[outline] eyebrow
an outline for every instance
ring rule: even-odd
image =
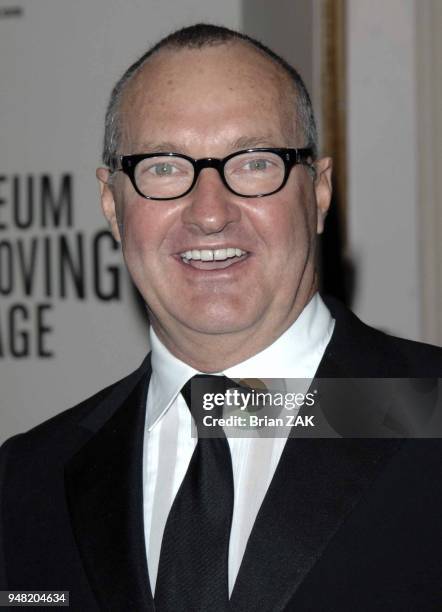
[[[249,149],[249,148],[285,146],[282,144],[277,144],[271,136],[267,134],[267,135],[249,137],[247,136],[240,137],[232,142],[228,143],[228,148],[233,152],[237,150]],[[174,152],[187,154],[191,156],[186,146],[180,145],[171,141],[163,141],[159,142],[145,141],[136,147],[137,152],[141,153],[170,152]]]
[[[171,142],[166,141],[162,142],[150,142],[146,141],[137,146],[136,148],[139,153],[152,152],[152,153],[159,152],[179,152],[179,149],[185,149],[182,147],[177,147],[177,145]]]
[[[260,147],[273,147],[277,146],[275,141],[268,133],[267,135],[252,137],[240,137],[232,144],[232,148],[237,149],[244,149]],[[278,146],[282,146],[281,144]]]

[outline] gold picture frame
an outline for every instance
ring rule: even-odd
[[[346,15],[346,0],[322,0],[321,9],[321,94],[322,154],[333,156],[334,190],[334,202],[337,207],[340,221],[341,237],[345,249],[346,243],[347,191],[347,149],[346,126],[346,63],[345,59],[346,43],[345,37]]]

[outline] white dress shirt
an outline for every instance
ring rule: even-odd
[[[191,436],[192,417],[180,392],[185,383],[199,372],[173,356],[161,342],[151,327],[150,338],[152,353],[152,374],[148,391],[144,443],[143,487],[145,539],[150,583],[154,594],[162,539],[167,518],[175,496],[185,475],[198,439]],[[319,295],[315,294],[298,318],[272,345],[245,361],[225,370],[222,374],[230,378],[253,378],[306,379],[310,381],[314,376],[333,332],[334,320]],[[265,438],[249,437],[228,437],[232,461],[234,485],[234,506],[229,548],[228,572],[230,596],[232,591],[249,537],[259,509],[272,479],[286,442],[286,437]]]

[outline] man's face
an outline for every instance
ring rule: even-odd
[[[321,159],[318,166],[319,175],[315,183],[306,166],[294,166],[286,186],[276,194],[261,198],[243,198],[229,192],[213,168],[203,170],[193,191],[180,199],[169,201],[146,200],[136,193],[127,176],[119,172],[111,188],[105,184],[106,171],[102,169],[96,173],[102,182],[103,208],[116,238],[121,241],[126,264],[134,281],[147,303],[155,329],[170,347],[179,336],[215,335],[218,342],[235,335],[264,346],[274,340],[297,316],[313,293],[315,280],[314,265],[316,232],[321,231],[330,196],[330,161]],[[194,50],[164,50],[152,57],[129,86],[122,107],[123,139],[119,150],[123,154],[163,151],[183,153],[194,158],[211,157],[222,158],[235,151],[252,147],[301,147],[307,145],[294,124],[293,95],[289,81],[273,63],[246,44],[237,43]],[[221,261],[198,261],[184,262],[180,254],[190,251],[229,249],[241,249],[246,254]]]

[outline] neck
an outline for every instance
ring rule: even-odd
[[[316,274],[309,288],[303,292],[301,287],[287,316],[281,316],[275,324],[275,318],[266,319],[258,325],[254,325],[240,332],[220,334],[206,334],[187,328],[183,328],[177,331],[161,324],[155,316],[151,315],[151,323],[158,337],[173,355],[198,371],[208,373],[220,372],[226,369],[244,361],[268,347],[292,325],[317,291],[317,279]]]

